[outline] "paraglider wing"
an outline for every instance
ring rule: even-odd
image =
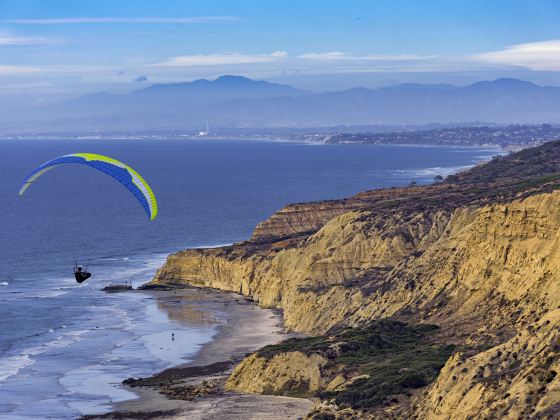
[[[154,220],[158,212],[157,202],[152,190],[148,183],[133,169],[129,166],[117,160],[101,155],[89,153],[76,153],[58,157],[43,164],[36,169],[27,176],[22,185],[19,192],[20,196],[24,194],[31,184],[33,182],[47,171],[62,164],[73,163],[86,165],[105,173],[116,179],[130,191],[142,205],[150,220]]]

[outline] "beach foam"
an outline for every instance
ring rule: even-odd
[[[19,371],[27,366],[32,365],[34,362],[28,354],[19,355],[0,359],[0,381],[3,381],[11,376],[16,375]]]
[[[88,332],[88,330],[84,330],[80,331],[73,331],[57,337],[56,339],[25,350],[18,355],[0,359],[0,382],[18,373],[22,369],[35,363],[32,357],[54,350],[58,350],[68,346],[80,339],[80,336]]]

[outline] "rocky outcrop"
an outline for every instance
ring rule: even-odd
[[[240,363],[236,367],[226,383],[226,389],[247,393],[270,394],[293,396],[312,396],[326,386],[322,369],[328,361],[317,354],[307,355],[301,352],[289,352],[276,355],[270,359],[254,354],[246,358]]]
[[[434,384],[414,395],[409,404],[399,403],[391,412],[426,418],[557,417],[560,409],[560,365],[559,309],[560,295],[560,192],[556,191],[560,177],[551,173],[553,165],[541,160],[560,155],[560,144],[555,143],[502,159],[457,177],[454,181],[434,186],[363,193],[346,201],[290,206],[260,225],[251,241],[222,249],[184,251],[171,256],[152,282],[160,285],[181,283],[238,292],[251,297],[263,306],[283,309],[286,325],[291,329],[311,334],[323,334],[340,325],[359,326],[376,319],[391,317],[413,323],[430,323],[439,325],[438,341],[460,345],[467,349],[452,356],[443,368]],[[320,374],[321,362],[306,355],[285,354],[268,361],[254,354],[241,363],[228,383],[230,388],[247,392],[308,393],[327,387]],[[508,173],[524,175],[506,178]]]
[[[289,205],[274,214],[269,218],[257,225],[252,236],[251,240],[259,240],[291,236],[304,233],[308,233],[316,231],[331,219],[339,215],[359,207],[359,205],[347,200],[340,200],[336,201],[329,201],[314,203],[306,203]]]

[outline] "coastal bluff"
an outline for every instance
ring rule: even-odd
[[[560,209],[560,142],[552,142],[490,161],[433,185],[368,191],[344,200],[289,205],[257,226],[251,240],[223,248],[186,250],[170,255],[151,283],[157,285],[207,287],[240,293],[254,299],[260,306],[282,309],[286,327],[309,335],[254,352],[237,365],[227,383],[228,389],[240,392],[319,397],[311,418],[420,418],[424,419],[513,418],[556,418],[560,417]]]

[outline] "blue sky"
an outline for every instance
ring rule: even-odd
[[[560,85],[560,0],[347,0],[343,1],[169,0],[148,1],[112,0],[0,0],[0,102],[48,103],[95,91],[129,91],[148,84],[217,77],[222,74],[237,74],[294,84],[300,87],[318,90],[336,89],[360,85],[370,87],[405,82],[468,84],[478,80],[502,77],[518,77],[544,84]]]

